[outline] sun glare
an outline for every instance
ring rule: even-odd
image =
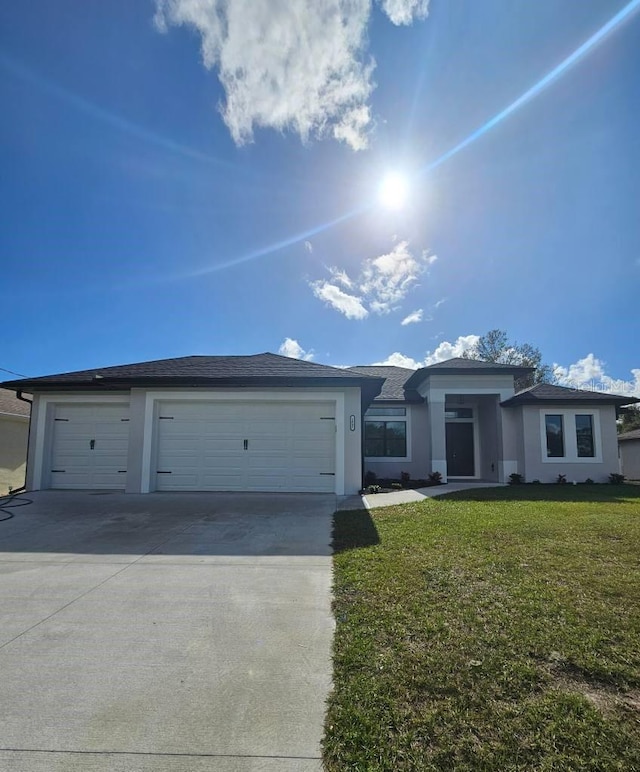
[[[407,201],[409,190],[408,181],[406,177],[398,173],[389,173],[381,181],[378,192],[378,197],[381,204],[388,209],[397,210],[402,209]]]

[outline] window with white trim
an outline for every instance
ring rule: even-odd
[[[565,409],[556,409],[552,411],[540,410],[541,429],[542,461],[547,462],[584,463],[601,461],[599,410],[588,412],[583,410]]]
[[[408,459],[408,442],[407,409],[403,407],[372,407],[365,413],[364,428],[364,454],[366,458],[391,459]]]

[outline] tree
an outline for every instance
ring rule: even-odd
[[[637,405],[632,405],[625,408],[624,409],[617,424],[618,428],[618,433],[628,432],[633,430],[640,429],[640,407]]]
[[[515,387],[517,391],[539,383],[551,383],[554,379],[552,366],[543,363],[540,350],[528,343],[520,344],[508,340],[507,333],[502,330],[494,329],[481,336],[473,347],[462,355],[465,358],[512,365],[534,367],[534,373],[515,378]]]

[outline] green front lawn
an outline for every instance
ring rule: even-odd
[[[335,521],[335,606],[334,691],[329,702],[323,755],[328,770],[500,770],[626,770],[640,770],[640,487],[568,485],[485,489],[373,511],[337,513]]]

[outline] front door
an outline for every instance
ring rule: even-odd
[[[474,446],[474,424],[470,422],[446,422],[447,473],[448,477],[475,477]]]

